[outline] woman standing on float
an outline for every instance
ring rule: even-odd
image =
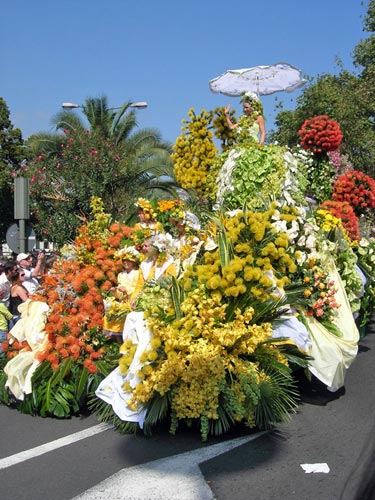
[[[250,173],[253,169],[253,163],[262,157],[261,162],[264,166],[264,172],[268,171],[268,167],[273,164],[273,150],[264,146],[266,135],[262,103],[256,94],[252,92],[245,92],[241,99],[244,114],[239,118],[238,123],[233,123],[230,116],[230,104],[225,107],[225,117],[227,125],[234,133],[235,144],[231,148],[219,155],[218,161],[220,165],[216,181],[217,188],[215,210],[219,209],[224,205],[230,209],[238,208],[244,204],[247,199],[259,192],[258,176],[252,180]],[[237,188],[239,182],[243,192],[239,193]],[[279,147],[276,153],[280,155]]]
[[[242,96],[241,101],[243,108],[244,115],[239,118],[239,123],[232,123],[230,116],[230,105],[228,104],[225,108],[225,117],[228,128],[232,130],[238,129],[237,132],[237,140],[241,139],[240,143],[247,140],[254,140],[259,142],[259,144],[264,144],[266,135],[265,128],[265,123],[263,115],[263,107],[257,95],[251,92],[247,92]]]

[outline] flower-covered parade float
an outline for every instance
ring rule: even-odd
[[[294,373],[304,370],[334,392],[344,385],[346,371],[355,359],[360,336],[374,309],[375,239],[359,227],[375,204],[375,181],[352,168],[343,172],[338,149],[342,136],[338,124],[324,115],[305,122],[300,130],[301,146],[294,150],[274,144],[260,146],[254,138],[243,133],[232,136],[226,128],[223,110],[198,114],[191,110],[172,154],[177,179],[186,193],[185,199],[153,200],[139,199],[135,208],[140,222],[130,227],[105,213],[101,199],[92,198],[92,216],[79,230],[74,243],[61,248],[57,259],[30,300],[20,306],[22,316],[3,345],[4,358],[0,360],[0,401],[32,415],[68,417],[90,410],[125,433],[141,429],[147,434],[160,422],[167,421],[172,434],[185,425],[197,427],[204,441],[210,435],[220,435],[239,424],[264,430],[290,417],[297,407],[299,399]],[[321,174],[329,170],[333,174],[319,192],[313,191]],[[131,280],[125,283],[123,274],[127,262],[133,262]],[[214,142],[214,132],[222,147],[220,154]]]

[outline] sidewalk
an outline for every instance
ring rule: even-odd
[[[244,446],[201,465],[201,469],[217,500],[277,500],[281,499],[316,500],[369,500],[375,497],[362,493],[357,497],[358,490],[365,484],[364,480],[369,481],[375,477],[374,453],[375,443],[375,326],[373,321],[365,338],[360,341],[357,358],[347,372],[345,387],[337,394],[331,394],[318,388],[305,392],[297,414],[293,416],[290,423],[278,426],[277,431],[267,434]],[[329,473],[305,473],[300,464],[326,463],[330,469]]]

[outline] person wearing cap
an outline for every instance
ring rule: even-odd
[[[23,285],[27,290],[29,294],[33,294],[39,285],[38,277],[41,271],[44,257],[45,256],[44,252],[40,252],[38,255],[35,267],[32,267],[32,263],[33,257],[29,254],[23,253],[19,253],[16,258],[19,269],[23,270],[25,274],[25,279]]]

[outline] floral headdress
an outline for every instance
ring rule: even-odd
[[[243,92],[241,95],[241,103],[249,102],[254,110],[257,114],[263,114],[263,107],[259,97],[256,93],[249,91],[247,92]]]
[[[145,219],[149,221],[151,220],[155,220],[156,218],[156,214],[154,208],[149,200],[147,200],[143,198],[138,198],[135,204],[135,206],[141,210],[145,216]]]
[[[160,265],[166,262],[168,258],[176,251],[176,242],[170,233],[156,233],[151,237],[150,241],[152,246],[158,251],[158,255],[156,261]]]
[[[134,246],[130,246],[122,249],[117,252],[116,257],[116,258],[124,261],[125,260],[131,261],[136,263],[140,263],[142,261],[143,257],[141,253],[137,251],[137,250]]]
[[[260,100],[257,94],[253,92],[249,91],[247,92],[243,92],[241,95],[241,103],[248,101],[252,101],[250,102],[256,101],[260,102]]]
[[[173,200],[159,200],[157,203],[158,220],[159,220],[163,223],[167,223],[169,219],[180,220],[184,218],[184,202],[180,199],[175,199]]]
[[[150,240],[152,245],[153,246],[161,253],[169,253],[175,250],[176,243],[171,234],[167,233],[158,233],[154,235],[153,235]]]

